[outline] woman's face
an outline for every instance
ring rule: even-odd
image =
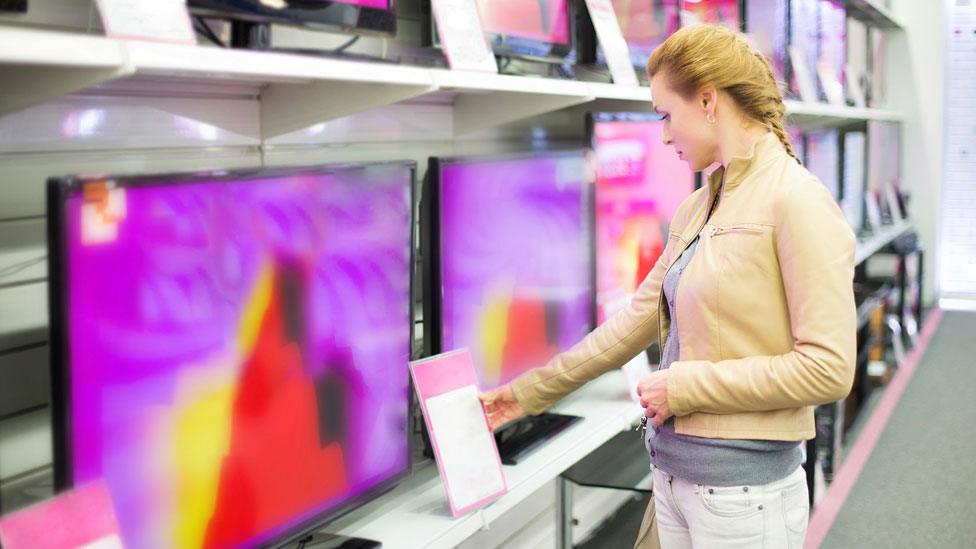
[[[655,111],[663,116],[663,129],[662,136],[664,144],[673,146],[680,158],[689,164],[693,171],[701,171],[716,162],[718,158],[718,141],[715,123],[709,122],[707,116],[715,111],[715,96],[707,92],[695,94],[692,98],[686,98],[671,89],[664,71],[657,73],[651,80],[650,85]]]

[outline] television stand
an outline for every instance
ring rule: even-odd
[[[577,416],[564,415],[551,413],[544,413],[537,416],[528,416],[507,425],[495,433],[496,442],[502,463],[506,465],[514,465],[527,454],[543,443],[553,438],[581,418]]]

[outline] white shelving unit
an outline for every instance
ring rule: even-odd
[[[857,243],[855,258],[855,264],[859,265],[883,248],[886,245],[907,232],[912,229],[912,225],[910,221],[900,221],[898,223],[885,227],[870,237]]]
[[[0,95],[0,114],[6,114],[65,95],[96,87],[122,95],[133,91],[134,83],[143,82],[153,89],[191,86],[198,93],[202,86],[217,90],[230,84],[242,86],[260,100],[260,128],[258,137],[265,140],[345,116],[430,95],[447,97],[455,109],[454,134],[458,136],[573,106],[596,102],[611,103],[617,108],[648,110],[651,97],[649,88],[535,77],[465,72],[381,63],[372,63],[287,54],[121,40],[68,33],[3,27],[0,33],[0,73],[5,83]],[[901,120],[900,113],[789,101],[786,109],[793,125],[834,125],[856,120]],[[186,115],[208,122],[206,112],[193,112]],[[21,44],[44,45],[25,49]],[[208,121],[219,123],[219,116]]]

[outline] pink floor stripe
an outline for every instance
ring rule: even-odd
[[[890,382],[877,406],[848,454],[844,459],[825,496],[815,508],[811,517],[804,546],[807,549],[817,549],[822,544],[886,426],[911,379],[942,318],[942,309],[932,309],[921,332],[918,345],[912,349]]]

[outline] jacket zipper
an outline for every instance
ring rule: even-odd
[[[741,226],[712,227],[710,233],[710,238],[724,233],[739,232],[762,233],[762,229],[756,227],[739,225]]]

